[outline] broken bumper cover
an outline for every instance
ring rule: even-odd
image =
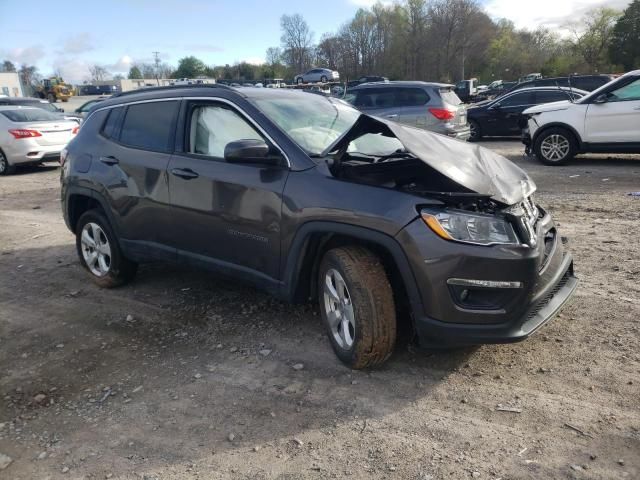
[[[525,339],[552,318],[574,293],[579,281],[574,274],[572,255],[564,250],[564,242],[548,213],[537,221],[535,246],[509,245],[477,246],[443,240],[426,227],[421,219],[410,224],[397,236],[411,264],[416,287],[414,295],[408,288],[409,297],[412,307],[415,330],[421,346],[459,346],[479,344],[516,342]]]
[[[550,282],[544,290],[540,292],[524,314],[506,322],[498,324],[475,325],[467,324],[454,324],[440,321],[425,317],[415,319],[415,327],[418,335],[420,346],[425,348],[436,347],[445,347],[518,342],[527,338],[555,316],[563,306],[572,296],[576,289],[579,282],[573,271],[573,261],[571,255],[566,254],[562,267],[553,282]]]

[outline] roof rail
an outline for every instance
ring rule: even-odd
[[[226,85],[222,84],[193,84],[191,85],[178,85],[158,86],[142,88],[134,90],[123,92],[119,92],[111,96],[114,98],[130,95],[169,90],[178,89],[205,88],[219,88],[232,90],[232,88]]]

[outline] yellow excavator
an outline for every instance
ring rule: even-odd
[[[73,88],[69,85],[65,83],[61,77],[51,77],[42,80],[42,83],[36,89],[35,96],[42,99],[46,99],[53,103],[59,100],[66,103],[73,94]]]

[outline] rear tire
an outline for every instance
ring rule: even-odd
[[[125,284],[134,278],[137,270],[137,264],[126,258],[121,250],[117,239],[108,221],[102,212],[98,210],[91,210],[84,213],[78,221],[76,228],[76,247],[81,264],[91,275],[92,280],[102,288],[112,288]]]
[[[51,103],[56,103],[57,99],[54,94],[49,94],[47,97],[48,101]]]
[[[321,80],[320,78],[321,83],[327,83],[327,81],[328,81],[326,76],[321,76]]]
[[[469,120],[470,131],[470,135],[469,140],[473,142],[478,141],[482,138],[482,134],[480,126],[477,121],[473,120]]]
[[[296,83],[299,85],[303,83],[303,80],[300,76],[298,79],[297,77]]]
[[[10,164],[7,158],[1,150],[0,151],[0,176],[5,175],[9,175],[15,172],[15,165]]]
[[[318,287],[321,314],[334,352],[343,363],[354,369],[361,369],[381,364],[392,354],[396,341],[397,329],[396,312],[392,288],[380,259],[366,248],[353,246],[332,249],[325,254],[320,265]]]
[[[554,127],[544,131],[536,138],[533,147],[534,152],[539,161],[546,165],[555,166],[564,165],[573,159],[578,150],[578,145],[575,136],[569,131],[560,127]]]

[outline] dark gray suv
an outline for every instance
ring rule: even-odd
[[[511,342],[524,339],[553,316],[576,289],[573,262],[549,214],[533,201],[535,186],[527,174],[501,156],[477,146],[360,113],[345,102],[308,93],[270,89],[236,89],[217,85],[148,89],[143,92],[122,94],[96,105],[62,157],[62,207],[68,228],[76,235],[79,260],[99,286],[115,287],[132,279],[140,262],[163,260],[208,268],[221,274],[241,279],[288,301],[318,301],[331,344],[339,359],[355,369],[379,364],[392,355],[399,323],[408,322],[422,346]]]
[[[394,82],[361,84],[349,90],[346,99],[356,107],[367,114],[384,118],[406,125],[428,130],[466,141],[470,136],[470,129],[467,119],[466,108],[455,92],[453,85],[415,81]]]

